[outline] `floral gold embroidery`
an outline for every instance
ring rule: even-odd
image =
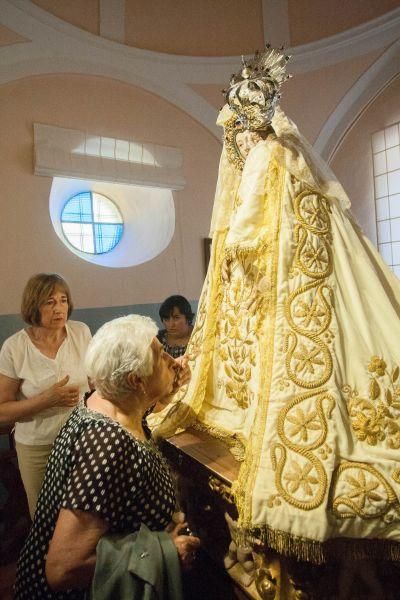
[[[250,385],[253,369],[256,365],[255,342],[259,324],[260,315],[264,314],[262,307],[268,300],[268,295],[260,292],[259,283],[265,279],[265,261],[260,258],[246,257],[241,260],[237,259],[233,260],[230,266],[231,273],[230,284],[224,287],[221,308],[221,318],[218,323],[217,344],[218,355],[224,365],[225,384],[225,391],[227,396],[232,402],[236,402],[239,408],[246,409],[252,401],[253,395]]]
[[[291,328],[296,332],[302,335],[309,336],[320,336],[329,328],[332,318],[332,312],[331,307],[333,299],[332,295],[332,291],[330,287],[320,282],[312,282],[308,284],[300,287],[290,294],[285,304],[285,310],[286,316]]]
[[[328,346],[322,340],[312,337],[309,338],[303,337],[301,342],[298,343],[299,336],[295,333],[291,332],[286,336],[286,366],[288,377],[297,385],[304,388],[317,388],[324,384],[331,376],[333,366],[330,352]]]
[[[275,444],[272,449],[272,461],[273,467],[276,472],[275,484],[280,496],[288,503],[299,509],[306,510],[311,510],[317,508],[323,501],[327,484],[327,479],[325,471],[320,460],[311,452],[304,451],[303,456],[305,460],[301,462],[296,461],[292,461],[286,469],[287,457],[287,450],[283,444]],[[272,497],[268,499],[272,502]]]
[[[325,239],[314,233],[307,231],[305,227],[298,225],[295,230],[294,238],[297,246],[292,272],[295,273],[297,269],[301,272],[313,278],[324,279],[330,274],[332,265],[332,259],[330,247]]]
[[[313,496],[313,487],[318,486],[318,478],[312,475],[313,466],[312,463],[306,463],[303,467],[295,461],[291,462],[292,471],[287,473],[284,478],[287,482],[288,491],[292,494],[296,493],[300,487],[306,496]]]
[[[274,214],[274,202],[267,203],[264,219],[268,226],[253,247],[241,244],[224,248],[224,260],[229,262],[229,277],[227,281],[223,280],[221,287],[221,302],[217,327],[215,347],[223,366],[223,373],[219,375],[218,384],[225,387],[226,396],[241,409],[247,409],[254,397],[254,371],[260,361],[259,352],[259,330],[269,309],[270,300],[273,289],[272,278],[273,266],[276,259],[273,249],[277,241],[277,230],[270,224],[277,218]],[[271,160],[268,172],[268,184],[267,195],[278,186],[281,176],[281,170],[275,161]]]
[[[295,367],[295,372],[298,373],[306,372],[307,373],[315,374],[315,367],[318,365],[324,365],[324,361],[317,357],[321,354],[321,350],[319,348],[315,348],[309,351],[306,346],[302,344],[300,344],[298,351],[293,353],[293,358],[297,359],[297,363]]]
[[[297,195],[294,205],[294,211],[299,223],[303,224],[309,230],[320,235],[326,235],[330,236],[330,232],[331,228],[330,223],[330,208],[329,201],[320,194],[307,189]]]
[[[357,439],[372,446],[384,442],[391,449],[400,449],[400,386],[396,384],[398,380],[400,371],[397,365],[389,372],[387,363],[383,358],[373,355],[367,367],[367,373],[369,380],[365,396],[360,396],[359,392],[348,385],[343,386],[342,390],[347,402],[347,406],[353,430]]]
[[[325,312],[318,305],[308,304],[303,301],[299,301],[295,307],[293,312],[294,316],[300,320],[301,324],[306,327],[311,323],[319,327],[321,324],[321,318],[325,316]]]
[[[256,363],[254,378],[258,395],[253,424],[251,439],[247,444],[245,458],[237,480],[233,485],[233,489],[241,527],[248,529],[253,521],[253,493],[259,468],[259,461],[266,430],[271,399],[274,357],[276,352],[274,335],[277,310],[277,291],[279,256],[280,250],[279,244],[282,221],[282,208],[284,184],[287,173],[282,163],[278,162],[273,154],[270,160],[265,182],[264,215],[264,221],[268,226],[268,235],[267,242],[268,253],[264,255],[264,267],[260,269],[260,276],[256,277],[259,301],[263,302],[262,306],[264,311],[262,318],[257,324]],[[265,295],[263,291],[266,279],[268,283]],[[259,363],[263,368],[258,368]]]
[[[372,373],[376,373],[378,376],[382,376],[385,374],[386,370],[386,365],[385,361],[377,356],[373,356],[368,366],[368,371]]]
[[[305,412],[301,409],[297,407],[295,414],[287,416],[287,420],[293,425],[290,432],[290,437],[294,437],[299,436],[302,442],[307,442],[308,440],[309,430],[320,430],[321,426],[318,420],[317,410],[310,412]]]
[[[334,477],[334,483],[335,497],[332,503],[332,510],[336,517],[342,519],[359,517],[363,519],[383,518],[387,522],[400,519],[400,505],[393,489],[383,476],[373,467],[364,463],[352,462],[343,462],[336,470]]]

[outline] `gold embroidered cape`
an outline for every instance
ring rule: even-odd
[[[302,559],[322,563],[330,554],[400,559],[400,468],[398,460],[400,445],[400,284],[344,209],[347,199],[326,194],[336,186],[323,185],[298,147],[277,136],[258,143],[248,154],[242,175],[234,170],[223,150],[216,201],[225,208],[216,216],[210,265],[199,304],[197,322],[187,350],[192,370],[191,382],[158,430],[163,436],[188,425],[201,428],[226,441],[242,464],[233,489],[244,539],[254,535],[279,551]]]

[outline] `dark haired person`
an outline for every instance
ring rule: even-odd
[[[49,455],[55,438],[81,396],[90,389],[83,364],[84,356],[91,337],[89,329],[84,323],[68,320],[73,308],[69,287],[65,280],[57,274],[40,273],[30,278],[24,289],[21,307],[21,316],[28,326],[8,338],[0,350],[0,422],[16,422],[15,437],[19,468],[28,500],[30,513],[32,518],[43,479]]]
[[[159,311],[160,318],[165,328],[159,331],[157,337],[162,344],[165,351],[173,357],[177,358],[184,355],[193,329],[193,321],[194,315],[190,304],[187,299],[179,295],[174,295],[167,298],[161,305]]]

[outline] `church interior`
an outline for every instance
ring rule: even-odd
[[[210,229],[224,130],[215,122],[225,101],[223,92],[244,57],[250,57],[270,44],[290,56],[287,69],[291,76],[282,88],[279,104],[341,183],[351,203],[351,215],[396,277],[400,277],[400,8],[398,0],[184,0],[0,0],[0,169],[2,185],[0,227],[3,257],[0,267],[0,346],[24,326],[20,302],[28,279],[38,273],[57,273],[68,282],[74,306],[72,319],[87,324],[93,336],[105,322],[134,313],[153,318],[160,328],[159,306],[166,297],[184,295],[196,314],[210,258]],[[185,598],[277,600],[398,598],[400,571],[397,561],[349,566],[344,576],[341,563],[297,562],[289,551],[243,545],[241,561],[229,545],[236,513],[231,486],[238,476],[239,464],[222,439],[208,437],[204,431],[188,431],[165,442],[164,452],[180,476],[179,490],[190,526],[203,543],[193,568],[185,574]],[[0,598],[11,600],[18,556],[30,528],[28,506],[18,468],[12,422],[0,413]]]

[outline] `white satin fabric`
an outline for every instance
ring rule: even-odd
[[[319,563],[332,553],[356,557],[377,555],[381,558],[400,558],[400,470],[397,462],[400,448],[400,283],[348,214],[349,199],[326,166],[317,161],[293,124],[278,110],[273,126],[277,135],[260,142],[249,152],[242,174],[235,172],[223,150],[212,227],[214,231],[211,262],[199,304],[197,322],[188,349],[193,378],[170,413],[153,420],[159,435],[168,435],[180,427],[197,426],[224,440],[243,463],[233,488],[243,537],[256,535],[279,551]]]

